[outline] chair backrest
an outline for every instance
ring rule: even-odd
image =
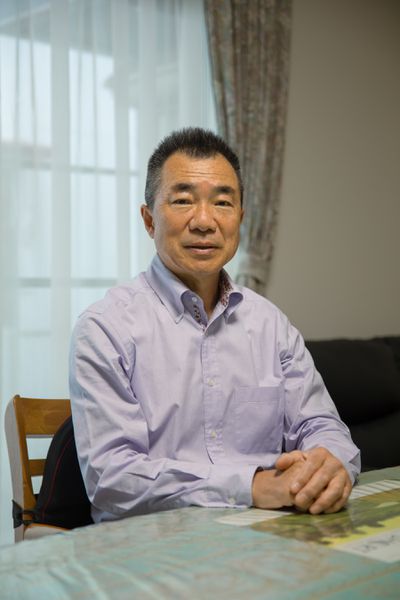
[[[7,407],[5,418],[5,426],[11,471],[14,502],[22,508],[25,523],[15,531],[16,540],[23,539],[25,529],[31,519],[31,511],[35,509],[36,499],[33,488],[32,477],[44,475],[45,457],[32,459],[29,456],[27,438],[52,438],[61,425],[71,414],[70,401],[66,399],[45,399],[21,397],[17,395],[12,398]]]

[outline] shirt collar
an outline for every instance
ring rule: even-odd
[[[176,322],[180,320],[184,314],[185,308],[183,301],[183,296],[188,292],[193,293],[189,288],[166,267],[157,254],[156,254],[145,274],[145,278],[160,300],[166,307]],[[238,285],[236,286],[225,270],[222,269],[220,279],[220,296],[219,300],[227,319],[244,297]]]

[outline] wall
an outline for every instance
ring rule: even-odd
[[[290,85],[287,136],[280,220],[268,297],[281,307],[307,338],[319,338],[400,334],[400,3],[396,0],[294,0]]]

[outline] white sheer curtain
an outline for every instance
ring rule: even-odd
[[[186,125],[215,126],[202,0],[0,0],[0,158],[1,332],[0,361],[1,411],[0,512],[1,544],[12,540],[11,501],[8,460],[3,431],[5,405],[13,394],[48,397],[67,396],[67,361],[70,332],[79,312],[117,282],[129,278],[146,267],[153,253],[152,242],[148,240],[139,220],[139,207],[142,202],[146,162],[156,142],[171,130]]]

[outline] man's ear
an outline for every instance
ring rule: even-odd
[[[142,204],[144,205],[141,205],[141,213],[145,227],[149,235],[153,240],[154,237],[154,223],[152,213],[148,206],[146,204]]]

